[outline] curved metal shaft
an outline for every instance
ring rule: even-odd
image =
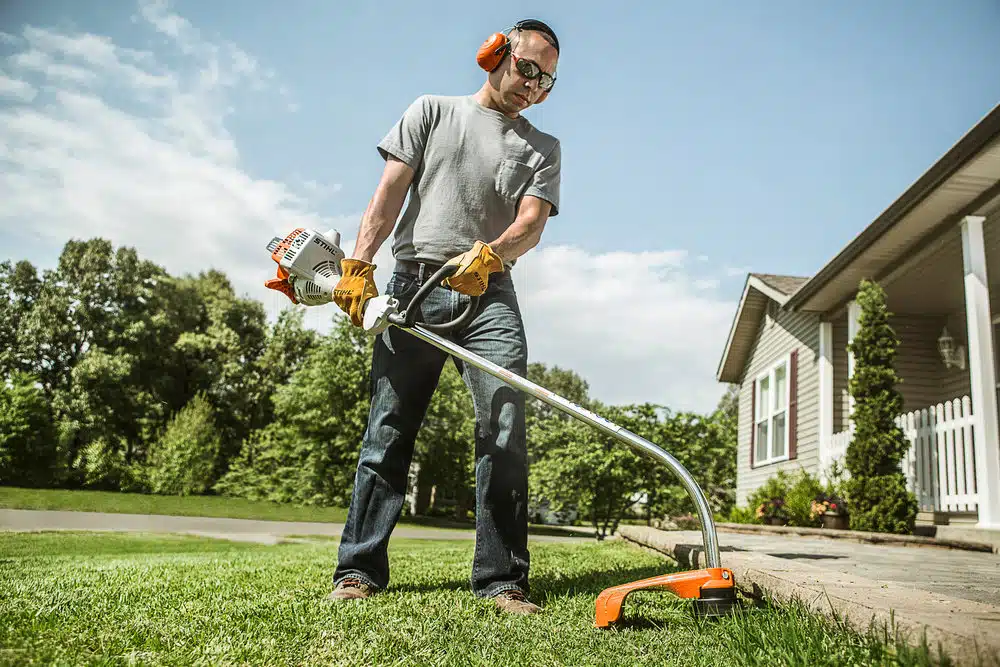
[[[710,506],[701,488],[683,465],[667,452],[649,441],[538,385],[466,350],[460,346],[439,336],[418,324],[411,327],[398,327],[409,333],[549,404],[585,422],[637,450],[662,461],[677,475],[688,492],[694,500],[700,520],[708,568],[721,568],[721,561],[716,528]]]

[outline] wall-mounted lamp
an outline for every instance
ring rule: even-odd
[[[959,344],[957,346],[954,339],[949,333],[946,326],[937,341],[939,352],[943,361],[948,368],[955,367],[965,370],[965,347]]]

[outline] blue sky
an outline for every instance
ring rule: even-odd
[[[546,103],[527,113],[538,126],[560,138],[564,150],[562,206],[520,276],[534,359],[573,367],[590,380],[595,394],[612,401],[652,400],[682,408],[709,409],[722,391],[713,376],[747,270],[808,276],[819,269],[1000,100],[1000,4],[992,0],[811,3],[782,1],[629,3],[556,2],[460,3],[345,3],[244,1],[145,3],[12,0],[0,7],[0,29],[12,37],[0,43],[7,94],[0,96],[0,113],[32,119],[0,134],[0,148],[46,146],[53,154],[91,164],[88,180],[103,166],[118,176],[82,185],[85,172],[16,158],[0,177],[0,193],[9,203],[0,214],[0,259],[24,257],[51,266],[67,234],[102,234],[132,245],[178,272],[192,267],[159,234],[170,219],[201,233],[220,219],[208,258],[275,309],[280,302],[255,289],[272,268],[256,247],[291,224],[333,221],[351,239],[382,167],[374,146],[412,99],[423,93],[461,94],[475,92],[483,80],[473,52],[488,34],[527,16],[544,19],[556,29],[563,47],[557,87]],[[115,126],[52,92],[69,83],[151,137],[150,159],[121,154],[114,140],[71,150],[44,114],[89,137]],[[147,99],[141,81],[84,50],[66,51],[51,36],[79,38],[88,33],[114,45],[115,58],[191,84],[159,88]],[[163,157],[186,167],[160,169],[145,182],[165,185],[175,196],[139,198],[141,170]],[[41,168],[57,175],[43,190],[28,190]],[[195,195],[199,168],[220,187]],[[95,76],[44,69],[56,63],[74,63]],[[43,30],[48,40],[25,37],[25,25]],[[184,33],[171,33],[172,16],[186,21]],[[224,56],[230,46],[255,64]],[[25,57],[32,49],[50,53],[44,61]],[[329,311],[309,315],[320,327]],[[212,70],[233,78],[205,79]],[[620,297],[625,284],[639,291]]]

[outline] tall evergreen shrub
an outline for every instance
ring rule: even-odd
[[[890,315],[882,288],[874,281],[864,280],[860,282],[857,300],[861,310],[858,333],[848,347],[855,359],[854,373],[849,384],[849,390],[855,402],[854,415],[855,431],[847,449],[845,463],[850,476],[846,483],[851,530],[892,533],[912,533],[918,507],[915,495],[907,489],[900,463],[911,444],[896,422],[902,411],[903,399],[896,387],[900,380],[893,366],[899,341],[888,320]]]

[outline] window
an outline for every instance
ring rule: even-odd
[[[788,459],[788,435],[789,391],[788,383],[790,360],[787,356],[759,375],[755,383],[754,448],[754,464],[764,464]]]

